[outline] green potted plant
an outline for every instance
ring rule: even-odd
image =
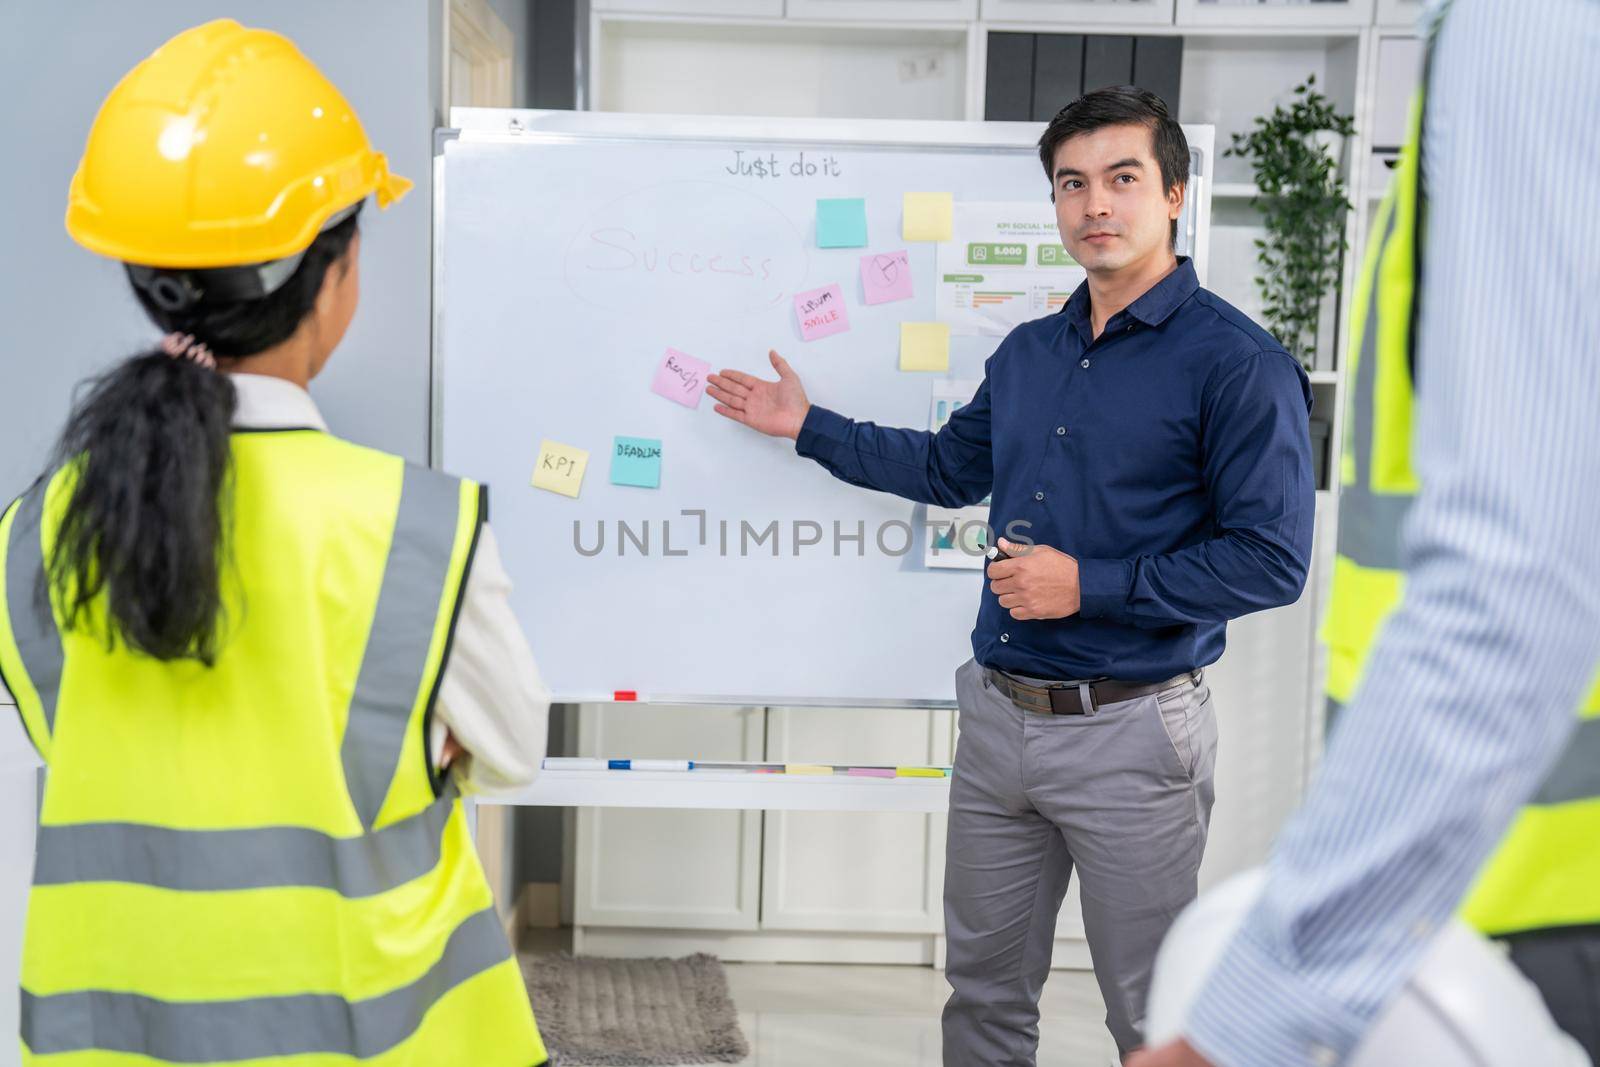
[[[1322,300],[1338,281],[1347,244],[1344,236],[1346,212],[1351,209],[1339,163],[1343,145],[1355,132],[1352,117],[1339,114],[1332,101],[1316,91],[1314,74],[1296,87],[1289,107],[1275,106],[1271,113],[1257,118],[1251,131],[1234,135],[1225,155],[1246,158],[1252,163],[1259,194],[1252,202],[1262,213],[1268,236],[1255,241],[1260,271],[1256,279],[1269,329],[1309,370],[1315,363],[1318,323]]]

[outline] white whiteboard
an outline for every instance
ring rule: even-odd
[[[901,240],[901,194],[911,190],[951,191],[957,201],[1042,201],[1048,194],[1031,124],[721,119],[458,110],[435,167],[435,461],[492,486],[491,521],[516,588],[512,601],[557,701],[609,700],[622,689],[650,702],[797,705],[950,705],[980,599],[982,572],[925,568],[925,507],[840,482],[784,441],[763,437],[714,413],[709,395],[695,411],[657,396],[649,386],[668,346],[722,367],[773,377],[765,353],[774,347],[793,364],[814,403],[881,425],[926,427],[932,378],[979,378],[997,338],[953,336],[947,374],[898,370],[899,323],[934,320],[934,245]],[[862,254],[909,249],[917,295],[910,301],[864,306],[858,272]],[[868,247],[821,250],[814,238],[815,201],[825,196],[866,198]],[[843,286],[852,329],[811,343],[801,342],[791,296],[835,282]],[[589,464],[577,499],[529,487],[542,438],[588,450]],[[616,436],[661,439],[664,449],[658,490],[610,484],[609,461]],[[1204,279],[1212,127],[1185,127],[1198,161],[1184,238]],[[781,177],[736,176],[736,159],[778,158]],[[732,272],[706,271],[712,256]]]

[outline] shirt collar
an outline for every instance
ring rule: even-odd
[[[230,375],[237,394],[237,404],[232,425],[239,429],[269,430],[306,428],[327,432],[328,428],[315,402],[305,390],[285,379],[264,375],[236,373]]]
[[[1148,326],[1159,326],[1199,289],[1198,281],[1191,257],[1178,256],[1176,268],[1112,319],[1129,316]],[[1073,325],[1087,338],[1091,335],[1089,287],[1086,279],[1071,296],[1064,309]]]

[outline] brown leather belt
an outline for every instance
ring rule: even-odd
[[[1092,715],[1102,706],[1153,694],[1187,683],[1198,685],[1203,677],[1203,669],[1184,673],[1164,681],[1152,683],[1127,683],[1110,680],[1088,681],[1037,686],[1025,683],[996,669],[984,668],[992,685],[1007,696],[1021,710],[1041,714],[1070,715]]]

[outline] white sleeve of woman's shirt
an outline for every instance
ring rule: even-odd
[[[453,769],[466,794],[497,794],[525,788],[538,775],[546,749],[549,699],[526,638],[509,605],[510,584],[491,528],[483,527],[464,593],[451,656],[442,678],[430,738],[430,751],[437,766],[448,730],[467,753]]]

